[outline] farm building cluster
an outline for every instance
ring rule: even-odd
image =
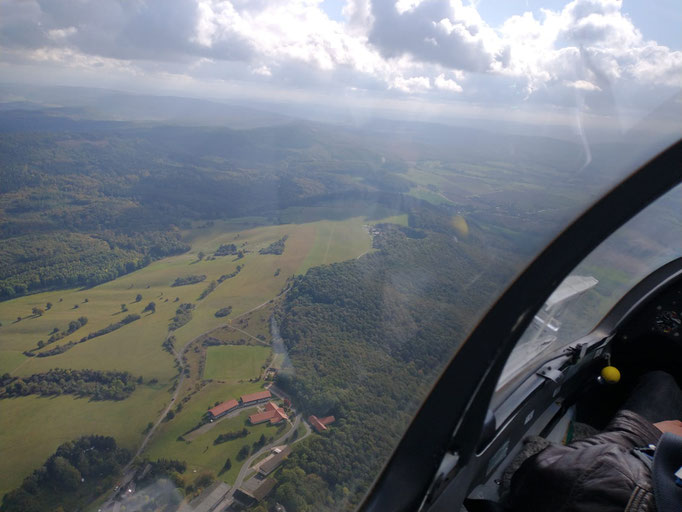
[[[265,410],[263,411],[249,416],[249,420],[252,425],[259,424],[268,421],[272,424],[277,424],[288,419],[288,417],[283,408],[279,407],[274,403],[270,401],[265,406]]]
[[[272,396],[270,390],[265,390],[258,392],[241,396],[239,400],[231,399],[217,405],[208,411],[209,418],[212,420],[218,419],[240,408],[266,403],[264,410],[249,416],[250,423],[254,425],[268,421],[272,424],[276,424],[289,419],[283,408],[271,401]]]

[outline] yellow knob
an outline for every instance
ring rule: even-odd
[[[616,367],[612,366],[605,366],[601,371],[601,376],[607,384],[613,384],[618,383],[621,377],[620,372]]]

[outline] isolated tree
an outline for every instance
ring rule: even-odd
[[[88,303],[88,301],[89,303],[88,298],[86,298],[82,301],[85,303]]]
[[[46,305],[46,310],[50,310],[52,308],[53,304],[51,302],[47,302]]]
[[[19,322],[23,319],[22,318],[21,316],[18,316],[16,321]]]
[[[121,304],[121,310],[122,312],[126,312],[127,311],[127,307],[126,304]]]
[[[245,459],[249,454],[250,453],[250,449],[248,445],[244,445],[239,451],[237,455],[237,459],[240,461]]]
[[[32,314],[37,316],[41,316],[44,314],[44,310],[40,308],[36,307],[35,307],[33,308],[32,309]]]
[[[166,421],[170,421],[171,420],[175,417],[175,413],[171,410],[169,410],[166,416]]]
[[[149,302],[147,306],[143,309],[143,313],[148,311],[155,314],[156,306],[154,302]]]
[[[228,457],[224,464],[223,468],[221,469],[220,474],[230,470],[232,466],[232,463],[230,458]]]
[[[197,256],[199,260],[203,260],[204,256],[205,258],[205,253],[202,251],[200,251]]]
[[[135,302],[140,302],[142,299],[143,298],[141,294],[137,294],[136,299],[135,297]]]

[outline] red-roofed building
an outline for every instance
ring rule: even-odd
[[[276,424],[282,421],[284,421],[288,420],[288,417],[284,410],[280,408],[279,408],[274,412],[274,416],[270,419],[270,423],[272,424]]]
[[[269,390],[262,391],[250,394],[244,395],[240,398],[242,405],[252,405],[263,402],[271,400],[271,394]]]
[[[265,407],[265,411],[251,415],[249,418],[250,423],[254,425],[268,421],[272,424],[276,424],[280,422],[288,419],[288,417],[282,408],[279,407],[272,402],[268,402]]]
[[[236,409],[239,405],[238,400],[231,399],[220,404],[212,408],[208,412],[212,419],[216,419],[221,417]]]
[[[308,419],[308,421],[318,433],[322,432],[327,430],[327,425],[335,421],[335,416],[328,416],[321,419],[314,415],[311,415]]]

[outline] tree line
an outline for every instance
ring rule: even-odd
[[[220,435],[215,439],[213,444],[215,445],[230,441],[236,439],[246,437],[248,434],[248,429],[244,428],[239,431],[228,432]]]
[[[195,284],[203,281],[206,279],[206,275],[190,275],[188,276],[180,277],[176,278],[174,282],[171,285],[172,287],[176,287]]]
[[[37,395],[43,396],[70,395],[81,397],[90,397],[94,400],[122,400],[130,396],[136,388],[136,382],[141,382],[141,377],[136,380],[130,373],[123,371],[103,371],[87,369],[82,370],[68,369],[52,369],[47,372],[34,374],[27,377],[13,377],[7,374],[0,377],[0,399],[20,396]]]
[[[46,350],[36,353],[34,349],[22,352],[23,354],[29,357],[49,357],[63,353],[80,343],[83,343],[96,337],[102,336],[118,329],[141,318],[139,314],[129,314],[121,320],[96,331],[90,333],[86,336],[82,337],[78,342],[72,341],[62,345],[59,345],[49,350]]]
[[[169,326],[169,330],[172,331],[177,329],[181,327],[187,323],[192,319],[192,312],[195,306],[191,303],[183,303],[176,309],[175,316],[171,320]]]
[[[234,277],[243,269],[243,265],[238,265],[234,271],[228,274],[221,275],[218,280],[218,283],[221,283],[228,279],[230,279]]]

